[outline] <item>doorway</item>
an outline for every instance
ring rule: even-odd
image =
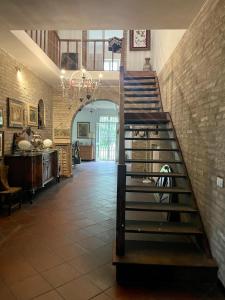
[[[96,160],[99,161],[114,161],[116,160],[117,140],[118,118],[116,117],[109,117],[105,116],[101,118],[105,121],[96,124]]]
[[[117,149],[118,145],[118,105],[109,100],[96,100],[86,105],[79,111],[74,119],[72,127],[72,137],[73,149],[78,149],[79,153],[79,160],[73,159],[74,164],[79,164],[79,162],[94,161],[114,161],[118,159],[116,153],[118,153]]]

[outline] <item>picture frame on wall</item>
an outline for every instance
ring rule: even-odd
[[[7,118],[8,120],[8,127],[13,128],[23,128],[24,122],[24,103],[21,101],[15,99],[7,98],[8,104]]]
[[[3,112],[3,107],[0,106],[0,128],[3,127],[4,123]]]
[[[87,139],[89,138],[90,130],[90,122],[77,122],[77,138],[83,139]]]
[[[28,125],[31,126],[38,127],[38,107],[32,106],[33,105],[28,105]]]
[[[0,131],[0,158],[3,158],[4,156],[4,132],[2,131]]]
[[[138,30],[130,30],[129,34],[130,40],[130,51],[143,51],[150,50],[150,30],[136,29]]]

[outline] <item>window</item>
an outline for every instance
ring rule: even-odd
[[[100,116],[99,122],[118,122],[118,116]]]

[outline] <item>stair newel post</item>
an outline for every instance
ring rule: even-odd
[[[120,256],[124,255],[125,249],[125,196],[126,176],[125,153],[125,147],[124,142],[125,144],[124,133],[124,86],[123,88],[124,82],[124,68],[122,65],[120,68],[120,114],[119,118],[120,120],[119,143],[119,162],[118,166],[117,187],[117,210],[116,233],[116,254]]]

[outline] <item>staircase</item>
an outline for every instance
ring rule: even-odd
[[[217,278],[217,266],[211,255],[210,249],[194,194],[173,124],[169,112],[163,112],[160,95],[159,83],[155,72],[125,72],[121,66],[120,89],[121,100],[120,105],[120,152],[118,170],[117,193],[117,223],[116,242],[113,249],[113,263],[116,267],[118,283],[162,283],[162,281],[175,283],[184,281],[205,282],[215,282]],[[165,166],[170,168],[170,173],[160,172],[161,168]]]

